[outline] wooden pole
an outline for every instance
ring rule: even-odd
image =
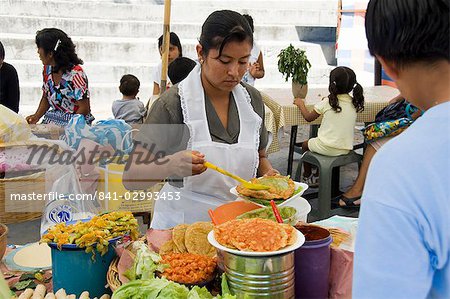
[[[170,40],[170,22],[171,4],[171,0],[165,0],[164,15],[163,35],[162,52],[162,67],[160,87],[160,95],[166,91],[167,79],[168,60]]]

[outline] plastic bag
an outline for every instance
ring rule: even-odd
[[[362,130],[364,137],[367,142],[371,142],[377,139],[387,137],[394,137],[402,132],[414,122],[408,118],[402,118],[396,120],[379,122],[370,124],[364,128]]]
[[[46,175],[46,182],[50,182],[51,186],[47,201],[43,210],[43,215],[41,219],[41,226],[40,230],[41,236],[52,226],[59,223],[78,220],[89,219],[98,214],[99,209],[99,205],[94,195],[83,193],[77,175],[77,173],[73,165],[59,165],[47,170]]]
[[[29,139],[32,135],[31,130],[28,124],[25,119],[13,111],[6,107],[0,104],[0,116],[1,114],[0,123],[0,143],[5,143],[17,141],[24,141]]]
[[[78,149],[81,141],[84,138],[92,140],[104,146],[111,145],[114,150],[128,154],[132,148],[132,137],[131,135],[132,127],[122,120],[115,119],[105,120],[101,120],[91,127],[87,125],[84,117],[75,116],[69,121],[65,131],[66,142],[74,149]]]
[[[411,119],[411,115],[419,109],[409,103],[404,99],[401,100],[388,105],[378,112],[375,118],[375,122],[393,121],[398,119],[405,118]]]

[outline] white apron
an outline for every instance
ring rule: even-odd
[[[213,142],[210,133],[206,113],[204,93],[200,78],[200,68],[198,64],[184,81],[179,84],[179,92],[184,120],[190,131],[190,138],[188,144],[188,150],[196,150],[204,154],[206,160],[242,177],[247,180],[255,177],[259,161],[258,149],[259,145],[260,130],[262,119],[253,109],[250,97],[246,89],[239,84],[232,91],[239,115],[240,125],[240,132],[237,144],[228,144]],[[160,193],[159,199],[155,203],[155,209],[151,227],[158,229],[166,229],[182,223],[192,223],[198,221],[210,221],[208,214],[208,209],[214,209],[220,205],[235,200],[235,196],[229,192],[230,188],[237,185],[236,181],[208,168],[203,174],[183,178],[183,188],[178,188],[166,183]]]

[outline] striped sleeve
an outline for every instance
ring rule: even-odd
[[[85,98],[89,98],[88,80],[86,75],[83,70],[79,67],[75,67],[72,71],[73,73],[72,82],[74,93],[74,99],[78,101],[83,99]]]

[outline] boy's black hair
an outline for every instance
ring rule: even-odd
[[[77,55],[75,51],[75,45],[72,41],[70,37],[63,31],[59,29],[55,28],[47,28],[37,31],[35,39],[36,46],[43,49],[46,54],[53,53],[53,55],[56,65],[52,68],[52,72],[56,72],[60,70],[63,72],[70,70],[74,65],[83,64],[83,62]]]
[[[330,74],[329,83],[329,103],[333,110],[339,113],[342,109],[339,105],[339,101],[337,95],[342,94],[347,94],[353,91],[353,98],[352,102],[357,112],[364,111],[364,101],[363,90],[362,86],[358,83],[357,84],[356,75],[353,70],[347,67],[343,66],[339,66],[332,70]]]
[[[127,74],[121,77],[119,89],[121,93],[125,96],[136,96],[139,91],[140,83],[140,82],[137,77],[131,74]]]
[[[182,48],[180,40],[176,33],[172,32],[170,32],[170,44],[175,46],[178,48],[180,55],[178,56],[182,57]],[[163,35],[161,35],[158,39],[158,49],[160,49],[162,45],[163,39]]]
[[[180,82],[184,79],[185,79],[195,66],[196,64],[193,60],[186,57],[177,57],[168,67],[168,75],[172,83],[172,84],[176,84]]]
[[[444,59],[450,62],[449,39],[449,0],[371,0],[368,4],[365,20],[366,35],[367,37],[369,50],[372,55],[377,55],[400,66],[421,61],[432,63]]]
[[[252,31],[253,33],[254,31],[254,24],[253,19],[250,15],[246,14],[243,14],[243,16],[247,21],[249,24]]]
[[[3,45],[0,40],[0,60],[4,60],[5,56],[5,50]]]

